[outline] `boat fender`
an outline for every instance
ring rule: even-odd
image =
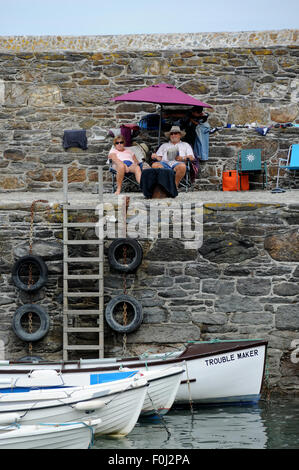
[[[0,425],[4,425],[11,424],[18,422],[21,418],[21,415],[17,413],[2,413],[4,414],[0,414]]]
[[[127,238],[121,238],[113,241],[110,245],[108,249],[108,259],[111,266],[115,269],[122,272],[131,272],[135,270],[142,262],[143,254],[142,248],[138,241],[133,239]],[[130,263],[122,263],[119,258],[123,256],[123,250],[126,245],[130,251],[133,250],[133,257],[130,257]]]
[[[42,257],[34,255],[28,255],[18,259],[15,263],[12,270],[12,279],[15,285],[21,290],[28,292],[34,292],[38,290],[45,285],[48,279],[48,270],[47,266],[42,258]],[[27,265],[29,272],[29,264],[36,266],[39,272],[39,276],[36,282],[32,284],[26,283],[23,282],[20,277],[21,269]]]
[[[17,362],[25,362],[38,363],[45,360],[42,357],[38,356],[24,356],[19,359],[17,359]]]
[[[40,306],[36,304],[25,304],[18,308],[14,314],[12,326],[15,333],[20,339],[26,342],[32,342],[37,341],[41,339],[48,333],[50,325],[49,317],[46,311]],[[38,316],[40,321],[40,325],[38,329],[31,333],[23,329],[22,324],[22,320],[23,316],[31,312],[34,313]]]
[[[74,405],[73,404],[73,408],[79,411],[89,411],[102,408],[106,405],[105,401],[98,399],[93,399],[95,400],[91,400],[84,402],[79,402]]]
[[[115,331],[119,333],[129,333],[134,331],[139,328],[142,322],[143,318],[142,306],[136,299],[131,296],[124,294],[122,294],[115,297],[109,301],[106,307],[105,314],[105,318],[109,326]],[[124,303],[128,304],[132,307],[133,311],[133,318],[130,323],[127,323],[126,325],[118,323],[113,314],[118,310],[116,309],[119,305]]]

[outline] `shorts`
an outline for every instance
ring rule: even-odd
[[[122,162],[128,167],[132,165],[134,163],[130,161],[126,161],[126,160]]]
[[[161,163],[164,168],[167,169],[172,169],[174,168],[182,162],[180,162],[174,163],[171,167],[167,162],[163,161],[158,162]]]

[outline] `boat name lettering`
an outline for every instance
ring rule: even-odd
[[[238,354],[233,353],[228,355],[217,357],[205,360],[206,366],[214,365],[218,364],[225,363],[240,359],[253,357],[258,356],[258,351],[259,350],[255,349],[253,350],[237,353]]]

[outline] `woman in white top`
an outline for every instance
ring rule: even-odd
[[[160,168],[173,169],[175,173],[175,183],[178,188],[181,179],[185,176],[186,170],[186,166],[184,162],[188,159],[192,161],[195,159],[193,151],[191,146],[186,142],[181,142],[181,137],[184,137],[185,132],[181,130],[179,126],[172,126],[169,132],[165,132],[165,136],[169,137],[170,141],[161,145],[156,153],[152,155],[152,159],[157,161],[152,164],[152,168]],[[170,158],[171,152],[173,156],[171,160]]]
[[[141,175],[141,170],[138,161],[136,157],[132,152],[125,148],[125,142],[124,137],[120,136],[116,136],[113,141],[114,146],[109,153],[108,157],[112,162],[112,166],[117,172],[116,177],[117,189],[115,194],[120,194],[121,188],[125,173],[134,173],[136,180],[139,185],[140,181]]]

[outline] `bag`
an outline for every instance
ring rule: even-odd
[[[141,129],[152,130],[158,130],[159,128],[160,116],[157,114],[150,114],[145,116],[140,120],[139,125],[139,126]]]
[[[245,190],[249,190],[249,177],[248,173],[239,173],[238,178],[237,177],[237,171],[235,170],[231,170],[229,171],[224,171],[222,177],[222,187],[223,191],[232,191]]]

